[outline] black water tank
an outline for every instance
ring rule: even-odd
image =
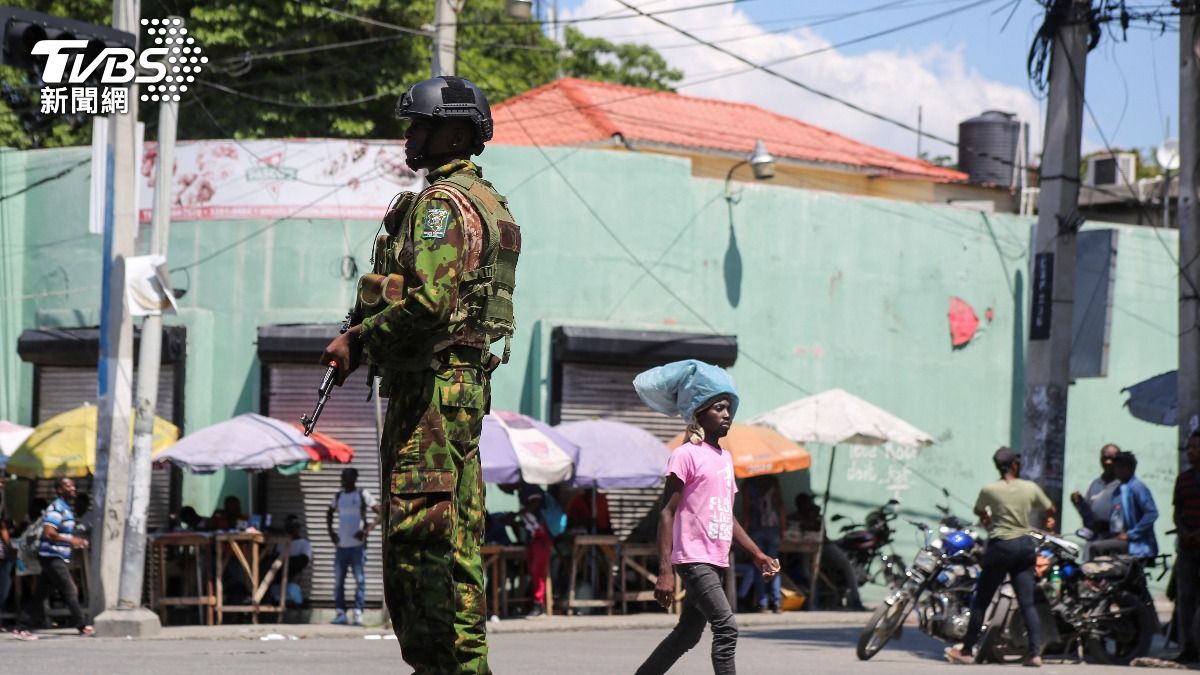
[[[968,174],[971,182],[1008,186],[1012,184],[1013,166],[1016,161],[1021,125],[1015,114],[988,110],[979,116],[959,123],[959,136],[958,169]]]

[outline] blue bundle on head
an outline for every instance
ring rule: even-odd
[[[685,360],[671,363],[644,371],[635,377],[633,384],[639,396],[650,408],[667,415],[678,415],[688,422],[693,421],[696,410],[716,396],[729,395],[731,412],[736,415],[739,399],[733,379],[724,369],[698,360]]]

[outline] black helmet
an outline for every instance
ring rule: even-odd
[[[439,76],[422,81],[412,86],[400,97],[396,107],[396,115],[400,118],[448,119],[463,118],[473,121],[480,152],[483,144],[492,139],[493,125],[489,104],[484,93],[469,80],[452,76]]]

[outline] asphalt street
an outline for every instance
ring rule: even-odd
[[[34,642],[19,642],[6,635],[0,636],[0,673],[58,672],[83,673],[142,673],[161,675],[319,673],[325,675],[338,672],[377,673],[411,672],[401,661],[396,641],[375,633],[370,636],[269,640],[237,638],[138,641],[92,639],[53,634]],[[827,673],[911,673],[948,672],[962,667],[949,665],[941,659],[941,644],[911,629],[867,663],[856,660],[853,647],[859,627],[764,627],[744,628],[738,647],[737,669],[744,674]],[[496,673],[530,675],[632,674],[665,633],[664,629],[505,633],[491,636],[492,666]],[[671,673],[700,674],[711,672],[708,656],[709,636],[707,632],[700,645],[679,662]],[[1049,661],[1041,672],[1078,674],[1129,673],[1128,669]],[[975,666],[970,672],[1012,672],[1020,666]]]

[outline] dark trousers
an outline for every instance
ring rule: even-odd
[[[686,593],[678,623],[637,671],[637,675],[661,675],[667,672],[680,657],[699,642],[706,623],[711,624],[713,635],[712,662],[715,675],[734,675],[736,671],[734,659],[738,633],[735,618],[723,588],[724,568],[704,563],[675,565],[675,572],[682,580]]]
[[[1041,655],[1041,625],[1034,602],[1036,543],[1032,537],[1024,536],[1013,540],[989,539],[982,561],[980,576],[971,605],[971,616],[963,646],[963,653],[970,654],[978,640],[986,612],[997,590],[1003,583],[1006,577],[1010,578],[1028,633],[1029,655]]]
[[[1198,584],[1200,584],[1200,550],[1192,549],[1180,549],[1177,554],[1174,571],[1176,587],[1176,616],[1179,644],[1190,653],[1195,653],[1198,647],[1195,643],[1193,620],[1197,607],[1198,595]]]
[[[45,624],[45,605],[52,588],[57,588],[70,613],[73,627],[83,629],[87,624],[79,602],[78,590],[71,576],[67,562],[57,557],[39,557],[41,572],[36,590],[26,610],[33,628],[42,628]]]

